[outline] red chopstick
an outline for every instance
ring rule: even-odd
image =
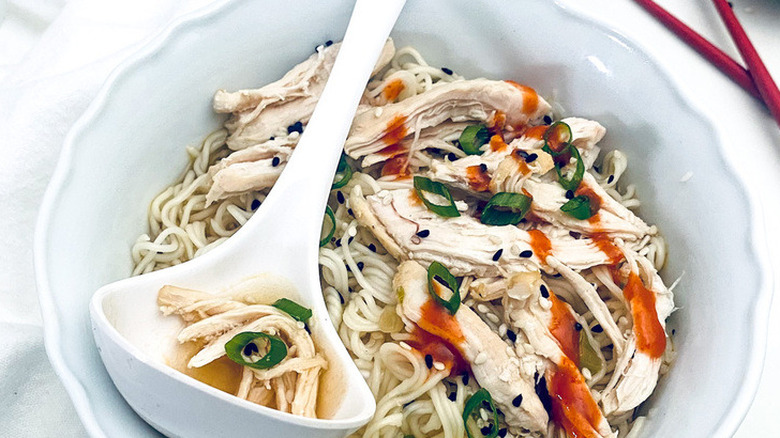
[[[736,62],[729,56],[660,6],[651,0],[634,0],[641,6],[660,21],[669,29],[713,64],[751,95],[759,100],[763,100],[754,82],[750,72]]]
[[[759,91],[765,103],[780,127],[780,91],[775,83],[730,6],[728,4],[726,0],[712,0],[730,33],[741,55],[748,67],[755,84]]]

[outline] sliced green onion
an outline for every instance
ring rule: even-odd
[[[600,372],[602,368],[602,362],[598,354],[592,345],[584,328],[579,333],[580,366],[582,369],[586,368],[594,375]]]
[[[594,215],[591,211],[590,200],[587,196],[581,195],[573,198],[561,206],[560,210],[573,217],[580,220],[585,220]]]
[[[342,153],[337,169],[336,173],[337,177],[341,173],[341,178],[333,183],[331,189],[337,189],[342,187],[346,185],[352,177],[353,171],[351,167],[348,163],[346,159],[346,154]]]
[[[428,288],[429,292],[436,302],[448,310],[451,315],[455,315],[460,304],[460,300],[459,285],[457,279],[452,275],[448,269],[438,262],[433,261],[427,270]],[[445,283],[446,287],[452,291],[452,295],[447,301],[436,292],[435,283],[439,281]]]
[[[321,238],[319,246],[321,247],[325,246],[330,240],[333,236],[335,232],[336,228],[336,222],[335,215],[333,211],[330,206],[326,206],[326,215],[331,221],[332,226],[330,230],[325,237]]]
[[[519,193],[499,192],[492,197],[487,204],[484,209],[481,216],[481,223],[491,225],[515,225],[520,222],[530,209],[532,200],[530,197]]]
[[[584,163],[576,147],[570,144],[569,148],[573,157],[576,159],[576,168],[574,173],[569,181],[562,175],[561,166],[556,164],[555,168],[558,175],[559,182],[566,190],[576,190],[579,186],[583,178],[585,170]]]
[[[225,351],[229,359],[240,365],[258,369],[268,369],[280,363],[287,355],[287,346],[281,338],[261,332],[241,332],[235,336],[225,344]],[[256,343],[260,340],[264,341],[261,346]],[[267,349],[265,354],[260,353]]]
[[[483,153],[479,148],[490,140],[490,133],[485,125],[472,125],[464,129],[459,138],[459,142],[464,152],[469,155],[479,155]]]
[[[419,176],[415,176],[413,182],[415,190],[418,196],[427,207],[433,212],[442,217],[456,217],[460,216],[448,188],[442,183],[436,182],[424,177]],[[444,197],[449,203],[449,205],[438,205],[431,202],[424,196],[423,191]]]
[[[469,420],[476,417],[479,417],[479,410],[484,404],[488,404],[488,409],[493,416],[488,419],[492,421],[491,433],[483,436],[487,438],[494,438],[498,435],[499,425],[499,420],[497,410],[495,407],[492,397],[486,388],[482,388],[471,396],[467,401],[464,408],[463,416],[464,426],[469,438],[474,438],[469,424]]]
[[[565,153],[567,148],[571,145],[572,138],[573,138],[570,126],[564,122],[560,121],[554,123],[547,129],[543,135],[544,145],[542,149],[554,157],[561,154]]]
[[[284,312],[288,314],[295,319],[302,322],[306,322],[312,315],[312,311],[309,309],[291,300],[285,298],[281,298],[274,303],[273,306]]]

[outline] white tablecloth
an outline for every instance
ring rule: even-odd
[[[68,397],[46,359],[42,341],[42,324],[33,277],[32,244],[35,218],[46,185],[56,163],[65,134],[93,98],[108,73],[132,51],[163,28],[172,19],[205,4],[210,0],[136,0],[129,2],[102,0],[0,0],[0,213],[0,378],[0,437],[77,437],[85,435]],[[598,16],[672,65],[686,66],[672,74],[686,94],[705,104],[707,114],[716,122],[735,149],[727,153],[739,172],[761,196],[768,226],[776,224],[780,216],[780,131],[761,108],[707,64],[680,44],[629,0],[560,1]],[[780,78],[780,2],[772,0],[734,0],[735,9],[776,78]],[[775,434],[774,422],[780,407],[775,394],[780,388],[780,379],[771,366],[764,374],[756,401],[736,437],[741,438]],[[737,54],[711,4],[707,0],[665,1],[664,5],[737,58]],[[767,361],[772,365],[780,360],[780,303],[774,302]],[[769,230],[770,246],[780,249],[780,233]],[[775,272],[780,273],[780,256],[773,250]],[[740,148],[750,149],[747,155]]]

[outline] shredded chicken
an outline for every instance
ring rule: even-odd
[[[274,408],[281,411],[316,419],[317,398],[320,373],[328,367],[327,361],[316,349],[311,336],[301,324],[285,313],[272,306],[246,303],[227,297],[166,285],[158,292],[158,304],[165,315],[177,314],[190,324],[177,335],[180,343],[193,341],[206,343],[190,360],[187,367],[199,368],[225,356],[225,344],[238,334],[244,332],[261,332],[280,337],[287,346],[288,354],[280,363],[268,369],[242,368],[242,378],[236,396],[251,402]]]
[[[340,42],[329,46],[320,46],[317,51],[305,61],[297,65],[279,80],[256,90],[243,90],[231,93],[220,89],[215,95],[213,105],[215,111],[219,113],[232,113],[231,117],[225,125],[230,134],[227,143],[232,150],[239,150],[266,141],[297,122],[307,123],[323,90],[338,53]],[[395,52],[395,48],[392,39],[388,39],[374,69],[374,73],[384,68],[391,60]]]
[[[538,124],[544,115],[550,112],[550,106],[545,100],[538,96],[534,90],[505,81],[496,81],[483,79],[434,84],[427,92],[406,99],[400,102],[384,105],[379,113],[373,109],[368,109],[356,115],[349,137],[345,144],[345,152],[353,158],[357,158],[376,153],[388,146],[396,143],[409,135],[424,135],[425,129],[438,126],[448,121],[456,122],[469,121],[489,121],[498,111],[507,116],[506,123],[510,125]]]
[[[403,189],[382,192],[364,198],[360,186],[352,190],[350,202],[356,217],[360,224],[368,228],[394,257],[399,260],[440,261],[456,276],[473,275],[479,277],[490,277],[505,276],[512,272],[535,270],[546,267],[545,254],[536,254],[532,242],[541,232],[531,233],[514,226],[486,226],[467,214],[453,218],[444,218],[432,212],[423,205],[413,190]],[[589,239],[576,239],[568,236],[549,237],[550,250],[558,260],[575,269],[584,269],[610,263],[610,258]],[[422,239],[416,234],[427,229],[428,235]],[[501,257],[494,261],[494,255],[501,249]]]
[[[454,316],[450,317],[452,326],[438,327],[438,329],[450,331],[447,335],[471,366],[471,370],[480,386],[487,389],[504,414],[509,425],[534,431],[546,430],[548,415],[534,389],[534,377],[541,365],[540,361],[532,356],[519,356],[514,349],[508,347],[496,333],[481,320],[479,316],[466,306],[460,306]],[[393,280],[394,290],[402,290],[403,299],[398,306],[404,316],[425,330],[423,308],[431,300],[428,290],[426,269],[416,262],[410,261],[400,264]],[[523,400],[516,407],[512,401],[516,399]]]

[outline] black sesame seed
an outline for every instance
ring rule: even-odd
[[[468,373],[464,373],[462,376],[462,379],[463,385],[468,385],[470,377]]]
[[[449,400],[454,401],[452,402],[456,401],[457,395],[457,393],[455,392],[451,392],[448,396]]]
[[[338,247],[342,246],[341,245],[341,239],[337,239],[335,242],[335,246]]]
[[[325,42],[325,46],[328,47],[332,45],[333,43],[333,41],[332,40],[328,40]]]
[[[574,194],[572,190],[567,190],[565,194],[565,197],[568,199],[572,199],[574,196]]]
[[[599,167],[594,165],[593,168],[597,173],[601,173],[600,170],[600,168]]]
[[[257,346],[254,342],[250,342],[245,346],[243,350],[243,354],[248,357],[254,354],[259,353],[259,350]]]
[[[540,290],[542,297],[547,298],[549,298],[549,292],[546,286],[545,285],[541,285],[540,288]]]
[[[519,407],[521,404],[523,399],[523,395],[521,393],[512,400],[512,405],[515,407]]]
[[[512,330],[507,330],[507,332],[506,334],[508,339],[512,342],[516,342],[517,337],[516,333]]]
[[[425,229],[416,233],[417,236],[423,238],[427,237],[430,235],[430,231],[426,229]]]
[[[352,272],[351,267],[348,265],[346,265],[346,268],[347,272]]]
[[[733,3],[730,1],[727,2],[727,3],[730,8],[733,8]]]
[[[431,369],[433,366],[433,359],[431,355],[430,354],[426,354],[425,358],[425,362],[428,369]]]
[[[583,327],[579,322],[575,322],[574,327],[576,331],[580,331],[584,328]]]
[[[528,156],[525,160],[527,163],[531,163],[535,161],[538,157],[538,154],[534,153],[533,153],[529,155]]]
[[[526,152],[520,149],[516,149],[518,150],[515,150],[515,155],[516,155],[524,160],[527,160],[529,156],[530,155]]]
[[[600,333],[603,332],[603,328],[598,324],[591,329],[591,330],[596,333]]]
[[[533,252],[530,250],[527,250],[523,251],[518,255],[522,258],[529,258],[533,256]]]
[[[350,237],[348,240],[348,244],[351,244],[354,239],[354,237]]]
[[[547,125],[551,124],[552,122],[553,121],[551,116],[547,115],[545,115],[543,119],[543,123]]]
[[[569,233],[571,237],[576,238],[574,239],[579,239],[581,236],[581,234],[577,232],[573,231],[570,231]]]
[[[308,325],[306,324],[304,324],[304,327],[306,331],[310,334],[311,334],[311,331]]]
[[[254,199],[251,204],[251,208],[252,210],[256,210],[261,204],[259,200],[255,199]]]
[[[368,249],[373,252],[376,252],[377,250],[376,246],[372,243],[368,245]]]
[[[345,301],[342,295],[340,294],[342,293],[338,293],[338,296],[342,305],[343,303],[344,305]]]
[[[562,275],[559,273],[557,273],[552,276],[555,278],[560,278]]]
[[[275,167],[279,165],[281,160],[280,159],[279,157],[273,157],[272,162],[272,167]]]
[[[454,72],[450,69],[446,67],[442,67],[441,69],[444,73],[448,75],[452,75],[453,73]]]
[[[493,256],[492,260],[494,261],[498,261],[502,255],[503,249],[499,249]]]
[[[487,168],[486,164],[482,163],[479,166],[482,173],[486,172],[488,168]]]
[[[454,161],[458,159],[457,155],[453,153],[449,153],[448,156],[447,156],[450,161]]]
[[[290,134],[294,132],[302,133],[303,129],[302,124],[303,123],[299,121],[287,127],[287,131],[289,135]]]
[[[506,436],[508,432],[508,429],[506,428],[502,428],[498,430],[498,436],[501,438],[507,437]]]
[[[358,269],[362,271],[364,267],[364,263],[362,262],[358,262],[357,265]]]
[[[341,191],[337,191],[337,200],[339,204],[343,204],[345,202],[345,198],[342,192]]]
[[[609,175],[608,180],[607,178],[607,183],[612,183],[614,179],[614,175]]]
[[[480,430],[482,434],[482,435],[486,436],[490,435],[493,431],[494,425],[491,423],[486,426],[482,427]]]
[[[676,331],[676,329],[672,329],[671,333],[673,334],[671,335],[675,335]]]
[[[354,213],[352,209],[350,207],[347,211],[348,215],[353,216],[354,216]]]
[[[269,139],[269,141],[275,140],[275,137],[273,136],[272,135]]]

